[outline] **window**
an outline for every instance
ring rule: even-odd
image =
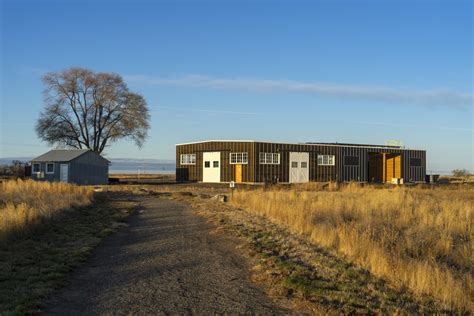
[[[213,161],[213,167],[215,168],[219,168],[219,161]]]
[[[323,166],[334,166],[335,164],[335,156],[333,155],[318,155],[318,165]]]
[[[265,153],[261,152],[259,155],[259,158],[260,164],[280,164],[280,154],[274,153]]]
[[[298,162],[292,162],[291,165],[292,168],[298,168]]]
[[[415,167],[420,167],[422,166],[422,162],[421,158],[410,158],[410,166]]]
[[[301,162],[301,168],[302,168],[306,169],[308,165],[308,163],[306,162]]]
[[[33,163],[32,167],[32,171],[36,173],[36,172],[40,172],[40,164],[38,163]]]
[[[205,161],[204,166],[206,168],[210,168],[210,161]]]
[[[345,156],[344,159],[344,165],[357,166],[359,165],[359,157],[357,156]]]
[[[195,165],[196,163],[196,154],[181,154],[180,158],[181,164],[182,165]]]
[[[53,174],[54,172],[54,163],[47,163],[46,166],[46,173],[49,174]]]
[[[230,164],[248,164],[248,153],[244,152],[245,153],[230,153]]]

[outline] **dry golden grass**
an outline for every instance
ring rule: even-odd
[[[56,183],[15,180],[4,182],[0,184],[0,241],[10,235],[20,233],[39,223],[41,220],[49,218],[53,216],[61,210],[68,208],[87,205],[91,203],[93,195],[93,190],[89,187],[81,187],[64,183]]]
[[[262,215],[300,235],[314,243],[334,250],[380,277],[384,278],[397,288],[407,288],[417,295],[428,295],[434,298],[446,308],[458,312],[474,312],[473,302],[474,292],[473,282],[474,264],[473,212],[474,190],[466,188],[425,190],[414,188],[398,188],[386,189],[366,188],[353,185],[341,188],[333,184],[324,190],[313,191],[309,185],[290,190],[260,190],[235,192],[232,203],[245,209],[250,212]]]

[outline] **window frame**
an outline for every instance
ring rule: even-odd
[[[181,154],[180,157],[180,165],[196,165],[196,154]]]
[[[41,164],[39,163],[33,163],[32,166],[32,171],[33,173],[37,173],[41,172]],[[38,170],[36,172],[35,169],[35,165],[38,166]]]
[[[53,162],[47,162],[45,165],[45,173],[48,174],[54,174],[55,170],[55,163]],[[48,165],[53,165],[53,167],[52,171],[48,171]]]
[[[317,160],[318,166],[335,166],[335,155],[319,154],[317,156]]]
[[[240,164],[244,165],[248,164],[248,152],[231,152],[229,155],[229,162],[231,165],[235,165]],[[240,156],[240,160],[239,158]]]
[[[263,165],[280,165],[281,161],[280,153],[260,152],[259,155],[259,163]]]

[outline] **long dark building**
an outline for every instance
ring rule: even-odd
[[[422,150],[407,149],[400,146],[353,144],[331,143],[306,143],[294,144],[236,140],[238,141],[211,140],[181,144],[176,144],[176,177],[179,182],[215,182],[260,183],[266,182],[299,183],[314,181],[343,181],[376,182],[380,183],[391,182],[395,179],[406,182],[424,182],[426,171],[426,151]]]

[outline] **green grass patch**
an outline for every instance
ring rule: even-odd
[[[305,296],[314,295],[318,296],[321,295],[326,296],[330,292],[335,290],[334,285],[328,282],[323,280],[311,279],[306,276],[300,275],[291,275],[284,280],[284,285],[289,288],[291,288],[297,291],[301,291]]]
[[[96,195],[93,205],[79,209],[71,209],[62,211],[60,215],[47,221],[27,234],[6,240],[0,240],[0,315],[17,315],[37,313],[38,303],[55,289],[63,285],[69,273],[87,259],[92,251],[101,241],[105,237],[111,234],[124,225],[124,221],[137,206],[136,202],[130,201],[125,198],[115,197],[112,201],[107,194]]]

